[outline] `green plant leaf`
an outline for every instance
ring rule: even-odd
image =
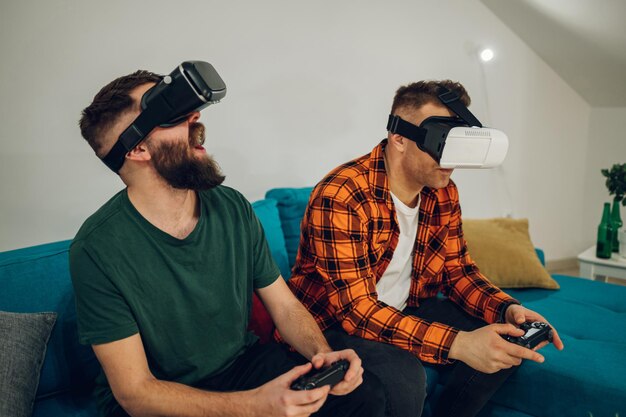
[[[624,198],[626,194],[626,163],[621,164],[613,164],[610,170],[608,169],[601,169],[602,175],[607,178],[605,184],[610,195],[615,195],[614,201],[622,202],[623,205],[626,205],[626,199]]]

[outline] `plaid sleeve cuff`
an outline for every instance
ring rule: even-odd
[[[448,358],[449,354],[450,348],[459,331],[458,329],[440,323],[432,322],[426,332],[418,355],[421,360],[428,363],[439,364],[449,364],[454,362],[454,360]]]
[[[483,296],[483,319],[487,324],[497,323],[501,323],[507,307],[512,304],[520,304],[520,302],[511,297],[499,289],[496,293]]]
[[[506,323],[506,316],[505,318],[506,311],[509,306],[515,304],[520,305],[522,304],[518,301],[514,299],[510,299],[500,304],[499,308],[498,317],[498,323]]]

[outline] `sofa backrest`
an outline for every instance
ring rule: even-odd
[[[277,206],[277,201],[273,199],[264,199],[252,203],[252,207],[256,215],[264,228],[265,235],[273,257],[279,267],[281,274],[285,280],[289,279],[291,274],[290,270],[292,263],[289,262],[288,254],[286,250],[285,241],[281,224],[281,220]]]
[[[0,253],[0,310],[20,313],[41,312],[56,312],[58,317],[49,341],[36,398],[41,399],[63,392],[85,391],[89,389],[99,369],[98,363],[90,347],[82,346],[78,343],[75,306],[72,286],[69,273],[68,258],[69,240]]]
[[[275,188],[270,190],[266,193],[265,198],[276,200],[285,242],[286,249],[290,268],[294,265],[300,238],[300,225],[307,206],[310,195],[314,187],[305,187],[303,188]]]

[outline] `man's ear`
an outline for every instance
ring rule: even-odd
[[[145,144],[145,142],[142,142],[136,146],[130,151],[126,154],[126,158],[131,160],[138,161],[146,161],[151,160],[151,155],[148,148]]]
[[[388,138],[388,144],[392,146],[395,150],[401,153],[403,153],[406,151],[408,139],[396,133],[389,133]]]

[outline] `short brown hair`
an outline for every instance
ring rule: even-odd
[[[91,104],[82,111],[81,118],[79,123],[81,134],[100,158],[104,157],[105,151],[108,151],[104,138],[105,133],[118,119],[121,115],[132,108],[133,104],[133,100],[130,96],[130,92],[135,88],[145,83],[158,82],[162,79],[162,76],[145,70],[139,70],[131,74],[120,77],[111,82],[101,89],[95,96]]]
[[[441,86],[458,94],[462,103],[467,107],[471,104],[471,99],[462,84],[450,80],[430,81],[419,81],[399,88],[396,92],[392,106],[391,113],[396,114],[397,109],[402,108],[416,109],[428,103],[441,104],[439,97]]]

